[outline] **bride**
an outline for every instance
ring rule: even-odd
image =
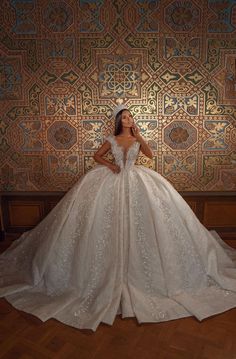
[[[130,112],[124,105],[115,110],[115,136],[109,135],[94,157],[98,164],[75,184],[43,221],[30,231],[26,232],[17,240],[0,257],[0,296],[5,297],[14,307],[39,317],[43,322],[52,317],[73,327],[91,329],[95,331],[101,322],[112,325],[117,314],[127,317],[136,317],[138,322],[161,322],[194,315],[199,320],[236,307],[236,273],[235,250],[226,245],[216,233],[208,231],[199,221],[188,205],[167,180],[153,170],[134,164],[140,151],[151,159],[153,154],[151,149],[141,136]],[[114,157],[114,163],[107,161],[103,156],[110,150]]]

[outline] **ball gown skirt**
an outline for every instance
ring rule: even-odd
[[[236,307],[236,251],[225,244],[216,233],[208,231],[199,221],[191,209],[169,182],[153,170],[134,164],[139,152],[140,143],[136,142],[126,151],[116,142],[115,136],[108,136],[115,162],[121,167],[120,174],[115,174],[105,166],[98,165],[79,180],[44,219],[33,229],[25,233],[17,240],[0,257],[0,296],[6,298],[14,307],[34,315],[44,321],[53,318],[73,327],[91,329],[95,331],[101,322],[112,325],[117,314],[127,317],[136,317],[138,322],[161,322],[194,315],[199,320]]]

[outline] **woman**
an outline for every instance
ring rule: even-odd
[[[140,143],[141,150],[148,158],[153,158],[153,153],[151,149],[141,136],[139,132],[139,128],[135,124],[132,116],[129,110],[123,106],[118,106],[114,113],[116,118],[116,126],[115,131],[116,141],[118,145],[122,147],[125,154],[126,155],[129,148],[137,141]],[[108,161],[104,160],[102,156],[111,149],[111,144],[108,139],[103,145],[97,152],[94,157],[97,162],[105,165],[115,173],[119,173],[121,169],[118,164],[114,164]],[[121,167],[124,165],[121,162]]]
[[[145,167],[134,165],[140,150],[151,159],[153,154],[151,149],[141,136],[131,114],[124,105],[116,109],[115,136],[109,136],[94,157],[99,164],[79,180],[42,222],[31,231],[26,233],[9,248],[0,258],[1,282],[0,294],[17,308],[33,314],[44,321],[50,318],[55,318],[64,323],[79,328],[89,328],[95,331],[101,322],[112,325],[116,315],[121,313],[123,317],[136,317],[139,323],[146,322],[160,322],[194,315],[199,320],[227,310],[236,306],[236,265],[234,261],[235,251],[229,247],[215,234],[210,233],[198,220],[188,205],[168,181],[159,174]],[[108,161],[103,157],[110,149],[114,157],[114,164]]]

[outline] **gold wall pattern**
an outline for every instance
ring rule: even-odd
[[[177,190],[198,191],[218,191],[236,190],[236,0],[129,0],[80,0],[3,0],[1,4],[0,25],[0,148],[1,191],[44,191],[67,190],[85,173],[94,166],[93,154],[103,142],[105,137],[114,130],[113,109],[119,102],[128,104],[143,135],[153,148],[155,157],[151,162],[141,155],[137,162],[151,167],[170,181]]]

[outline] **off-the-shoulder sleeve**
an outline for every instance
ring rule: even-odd
[[[114,143],[114,136],[110,135],[109,134],[106,138],[105,136],[105,140],[109,142],[113,145]]]

